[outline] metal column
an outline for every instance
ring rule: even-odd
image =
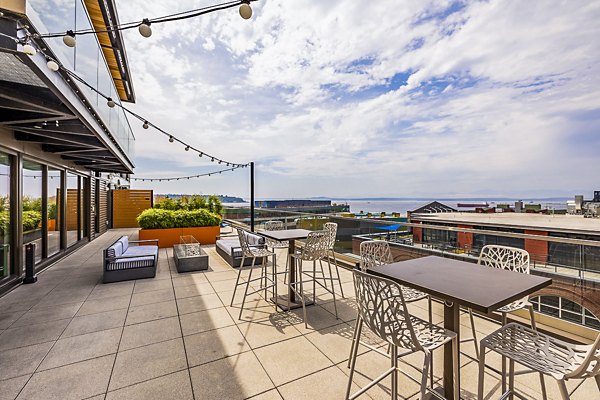
[[[254,190],[254,162],[251,162],[250,165],[250,227],[252,232],[254,232],[255,226],[255,212],[254,207],[255,209]]]

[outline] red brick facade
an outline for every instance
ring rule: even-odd
[[[547,262],[548,254],[548,241],[529,239],[525,239],[524,244],[525,250],[529,252],[530,256],[532,262],[545,263]],[[548,231],[526,230],[523,233],[528,234],[542,236],[548,236]]]
[[[472,247],[473,243],[473,233],[467,232],[458,232],[457,235],[457,244],[459,249],[467,251],[470,251]],[[460,228],[472,229],[473,227],[474,226],[466,225],[458,225],[459,229]]]

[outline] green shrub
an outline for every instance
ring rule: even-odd
[[[222,210],[222,205],[218,196],[212,195],[207,197],[199,195],[193,195],[191,196],[183,196],[177,199],[165,198],[155,202],[154,207],[155,209],[170,210],[176,211],[177,210],[188,210],[188,211],[204,209],[217,214],[221,214]]]
[[[0,196],[0,212],[8,212],[10,205],[9,196]]]
[[[155,203],[154,206],[155,209],[173,210],[177,210],[179,209],[179,205],[178,200],[176,200],[169,198],[165,198]]]
[[[0,211],[0,235],[5,235],[5,234],[9,229],[10,220],[10,216],[8,211]]]
[[[28,231],[38,229],[41,222],[42,218],[41,212],[35,211],[23,211],[22,215],[22,219],[23,231]]]
[[[47,211],[48,213],[48,219],[56,219],[57,217],[57,204],[55,203],[50,203],[49,202]]]
[[[203,209],[189,211],[185,210],[148,209],[137,216],[137,221],[140,227],[144,229],[159,229],[176,228],[193,227],[216,226],[220,224],[221,220],[220,216]]]
[[[24,211],[22,215],[22,219],[23,231],[25,232],[37,229],[39,228],[42,218],[41,213],[36,211]],[[0,211],[0,235],[3,235],[9,231],[10,227],[10,215],[8,211]]]
[[[42,209],[42,199],[40,198],[33,198],[26,196],[25,195],[22,199],[22,203],[23,211],[36,211],[41,213]]]
[[[222,214],[222,210],[223,208],[222,204],[220,200],[217,196],[213,195],[212,195],[208,197],[207,202],[207,207],[209,211],[220,215]]]

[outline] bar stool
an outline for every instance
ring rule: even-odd
[[[340,288],[340,291],[342,298],[345,298],[339,272],[339,268],[337,262],[334,249],[337,234],[338,224],[333,222],[329,222],[324,224],[324,229],[328,235],[328,247],[325,258],[328,264],[330,277],[332,277],[332,281],[335,280],[337,281]],[[337,278],[333,278],[332,275],[331,265],[329,257],[330,253],[333,259],[333,263]]]
[[[420,394],[421,399],[425,398],[427,391],[432,389],[427,384],[428,372],[433,351],[448,343],[452,344],[454,376],[454,398],[459,399],[458,367],[458,343],[456,333],[452,332],[411,315],[408,310],[401,286],[393,281],[372,275],[365,271],[354,270],[353,272],[358,312],[357,324],[352,345],[349,379],[345,398],[348,400],[357,398],[386,377],[391,374],[391,399],[398,399],[398,371],[398,358],[417,352],[424,352]],[[350,392],[358,353],[359,340],[363,325],[391,346],[391,367],[373,381],[351,396]],[[399,354],[399,349],[406,350]]]
[[[570,400],[570,394],[566,386],[566,380],[595,378],[599,393],[595,398],[600,398],[600,334],[592,345],[575,345],[558,339],[517,323],[511,323],[502,327],[481,340],[481,355],[479,363],[478,399],[483,400],[486,349],[493,351],[510,360],[508,391],[502,394],[502,399],[513,394],[518,397],[524,398],[514,391],[515,362],[523,365],[529,369],[544,375],[552,376],[557,381],[562,400]],[[545,385],[542,379],[542,391],[545,397]]]
[[[316,290],[316,283],[333,295],[334,307],[336,319],[338,318],[335,291],[328,288],[324,282],[329,279],[333,288],[333,281],[322,273],[323,269],[321,263],[321,272],[316,270],[316,261],[320,263],[327,251],[328,247],[328,235],[326,231],[314,231],[309,233],[301,251],[289,255],[290,259],[290,263],[294,262],[296,267],[295,270],[296,274],[295,278],[295,282],[289,284],[290,289],[295,292],[302,304],[305,327],[308,327],[307,323],[306,306],[306,297],[304,287],[304,283],[312,283],[313,287],[312,299],[313,303],[315,302]],[[313,266],[312,270],[306,272],[303,268],[303,261],[312,262]],[[288,310],[290,307],[290,302],[288,296]],[[317,274],[321,273],[321,277]]]
[[[530,254],[525,250],[512,247],[496,245],[485,245],[481,251],[478,260],[478,264],[484,266],[508,270],[526,274],[530,274]],[[535,318],[533,306],[529,301],[529,296],[524,297],[496,310],[501,313],[501,322],[502,326],[507,324],[508,313],[526,308],[529,310],[531,327],[535,331],[537,330],[535,322]],[[480,359],[480,351],[478,344],[473,314],[472,310],[468,309],[473,338],[467,338],[460,342],[474,341],[476,357]],[[502,390],[506,391],[506,361],[504,357],[502,360]],[[545,389],[544,377],[540,374],[541,387]],[[543,390],[543,400],[547,398],[545,390]]]
[[[360,243],[360,253],[361,257],[360,270],[367,273],[369,268],[393,263],[393,257],[388,242],[381,240],[374,240],[372,241],[364,241]],[[414,302],[427,298],[429,310],[429,323],[432,324],[432,304],[431,297],[425,293],[409,287],[398,285],[401,289],[404,301],[407,303]],[[386,354],[379,349],[361,341],[360,344],[383,355],[389,355],[389,348]],[[430,376],[433,385],[433,369],[431,365]],[[348,362],[348,367],[350,367],[350,361],[354,355],[351,352]],[[355,332],[358,328],[358,317],[355,324]],[[357,338],[353,336],[353,343]],[[351,351],[355,347],[351,346]],[[430,359],[433,361],[433,357]]]
[[[242,314],[247,296],[264,290],[264,296],[267,300],[267,290],[271,287],[273,294],[273,299],[277,298],[276,262],[276,254],[264,248],[249,244],[249,236],[253,234],[240,228],[236,228],[242,252],[242,257],[230,305],[232,307],[238,285],[245,285],[245,289],[238,319],[241,319]],[[249,274],[245,282],[239,282],[243,271],[246,258],[252,258]],[[252,276],[254,269],[255,262],[257,258],[262,258],[261,271],[261,275],[253,279]],[[260,281],[260,285],[259,289],[249,292],[250,283]],[[271,276],[270,278],[267,270],[268,258],[272,256],[273,258]],[[277,305],[274,301],[276,313],[277,311]]]
[[[289,249],[289,241],[277,241],[269,238],[265,238],[265,245],[267,249],[271,249],[273,253],[277,249]],[[264,223],[264,231],[278,231],[285,230],[285,227],[283,221],[278,221],[272,220]],[[284,279],[284,283],[286,283],[288,268],[289,257],[286,257],[285,272]]]

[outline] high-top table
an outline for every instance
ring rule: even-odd
[[[311,231],[304,229],[288,229],[290,230],[267,231],[255,232],[258,234],[267,238],[280,242],[287,241],[289,242],[288,253],[288,257],[295,252],[295,241],[298,240],[306,239]],[[288,299],[289,297],[290,309],[301,307],[301,303],[296,302],[295,293],[291,288],[291,284],[295,282],[295,265],[290,258],[289,262],[288,287],[288,294],[278,296],[278,298],[274,300],[281,309],[288,310]],[[313,303],[307,301],[305,305],[310,305]]]
[[[551,284],[552,280],[547,278],[478,265],[473,263],[434,256],[429,256],[390,264],[368,269],[371,273],[394,281],[402,285],[418,289],[444,301],[444,327],[458,334],[459,358],[460,356],[460,321],[459,316],[460,306],[469,308],[487,314]],[[444,385],[445,397],[449,399],[453,398],[453,379],[452,346],[449,342],[444,348]],[[460,369],[457,373],[460,381]]]

